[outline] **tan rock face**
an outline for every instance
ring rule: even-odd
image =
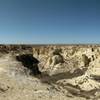
[[[62,65],[61,67],[62,69],[62,66],[65,66],[65,70],[67,65],[67,69],[73,68],[74,69],[76,69],[84,67],[88,67],[90,63],[90,61],[94,60],[95,59],[96,59],[94,51],[92,51],[92,49],[87,47],[71,46],[57,46],[59,47],[51,46],[46,46],[48,47],[33,48],[33,56],[40,60],[40,67],[46,71],[48,71],[52,69],[53,71],[53,67],[54,69],[56,65],[57,66],[61,64]],[[69,65],[69,68],[68,67]]]
[[[64,46],[60,45],[36,46],[38,45],[32,46],[25,46],[21,45],[17,46],[9,46],[5,45],[1,46],[0,47],[0,100],[12,100],[10,99],[17,100],[34,100],[45,100],[43,99],[50,100],[79,100],[85,100],[89,99],[90,100],[99,100],[100,98],[100,46],[94,45],[62,45]]]
[[[41,72],[46,72],[51,76],[60,74],[65,73],[70,73],[70,76],[74,76],[76,78],[74,78],[67,80],[67,83],[69,83],[73,85],[73,86],[77,86],[80,87],[81,90],[86,91],[90,91],[96,88],[97,89],[99,89],[100,83],[96,82],[100,79],[100,47],[96,46],[62,46],[54,47],[56,46],[53,46],[49,47],[45,47],[39,48],[38,59],[40,59],[40,65],[39,67]],[[35,52],[33,51],[34,52],[33,55],[34,57]],[[35,49],[34,47],[33,49]]]

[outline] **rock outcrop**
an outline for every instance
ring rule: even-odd
[[[1,45],[0,48],[0,92],[3,99],[4,98],[2,94],[9,94],[9,90],[13,95],[18,94],[20,98],[24,98],[23,94],[27,95],[28,90],[30,97],[31,95],[31,99],[29,99],[29,95],[27,99],[32,100],[36,98],[34,97],[43,93],[43,96],[41,96],[42,100],[46,99],[46,98],[45,95],[50,99],[47,99],[48,100],[52,99],[53,100],[57,99],[61,100],[67,100],[68,97],[68,100],[88,100],[86,99],[93,100],[99,100],[100,98],[100,46],[98,45],[47,45],[49,46],[45,45],[44,46],[40,45],[34,45],[26,46],[22,45],[18,46],[14,45]],[[35,84],[33,79],[38,80],[38,83],[36,80]],[[26,92],[23,92],[23,85]],[[16,85],[17,87],[17,91],[21,91],[19,92],[14,91],[16,90]],[[40,86],[40,90],[38,90],[38,86]],[[53,95],[49,94],[51,93],[56,93]],[[60,99],[56,97],[60,97],[58,95],[59,94],[61,98]],[[22,93],[21,97],[20,94],[21,92]],[[12,87],[11,83],[12,84],[14,85]],[[45,88],[45,93],[44,90],[44,86]],[[13,100],[15,100],[16,96],[12,96],[15,97],[15,99]],[[37,100],[41,98],[36,97],[38,98]],[[13,89],[14,93],[12,93]],[[53,98],[49,98],[50,96]],[[28,87],[29,89],[26,88]],[[41,89],[42,86],[42,91]],[[64,99],[63,98],[64,95]]]
[[[77,94],[82,96],[83,93],[85,97],[86,96],[85,92],[89,94],[90,97],[96,93],[95,89],[99,90],[100,85],[99,81],[100,83],[100,47],[95,45],[89,46],[53,46],[37,48],[39,49],[33,48],[33,56],[40,60],[39,68],[41,72],[45,72],[50,76],[57,76],[57,75],[60,76],[60,74],[63,75],[62,73],[71,73],[68,75],[69,74],[65,74],[67,78],[63,79],[63,78],[55,81],[61,84],[65,82],[66,81],[66,85],[65,83],[64,88],[66,87],[70,87],[67,84],[70,84],[75,87],[76,86],[80,87],[79,88],[78,91],[83,91],[83,92],[79,94]],[[95,91],[94,94],[91,94],[90,91]],[[38,54],[37,52],[38,50]],[[65,77],[64,75],[63,77]],[[71,76],[71,80],[70,78]],[[77,88],[76,89],[77,91]]]

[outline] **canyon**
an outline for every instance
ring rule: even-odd
[[[43,99],[50,100],[88,100],[100,100],[100,45],[91,45],[87,44],[87,45],[78,44],[76,45],[0,45],[0,100],[45,100]]]

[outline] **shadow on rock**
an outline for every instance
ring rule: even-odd
[[[47,74],[43,74],[43,72],[41,77],[41,79],[40,77],[41,82],[46,83],[52,83],[56,84],[57,81],[64,79],[70,79],[81,76],[84,74],[85,74],[85,73],[87,69],[88,68],[83,68],[85,69],[80,70],[82,69],[76,69],[73,73],[69,72],[66,72],[57,74],[50,76]]]
[[[25,65],[23,66],[29,69],[30,71],[30,75],[36,75],[41,74],[41,73],[38,68],[38,65],[39,61],[35,58],[34,58],[32,54],[25,54],[17,56],[16,55],[16,59],[21,62],[23,63],[21,64]]]

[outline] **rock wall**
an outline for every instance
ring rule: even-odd
[[[63,67],[64,71],[76,70],[78,68],[80,69],[89,67],[91,63],[95,62],[98,59],[100,59],[100,47],[98,46],[43,46],[39,47],[35,47],[35,49],[33,46],[33,56],[37,58],[38,60],[39,58],[40,64],[40,68],[43,69],[45,70],[43,71],[50,71],[52,70],[53,72],[53,68],[55,70],[60,70],[60,68],[63,69],[60,67]]]
[[[70,89],[72,89],[71,91],[73,92],[73,91],[77,93],[78,92],[74,90],[76,89],[72,87],[79,87],[79,89],[80,93],[76,95],[80,95],[83,96],[83,95],[87,97],[92,98],[91,96],[97,95],[96,94],[96,93],[98,94],[97,90],[98,91],[100,92],[100,57],[100,46],[94,45],[86,45],[84,46],[80,45],[76,46],[76,45],[74,46],[43,46],[35,48],[33,46],[33,56],[37,58],[40,62],[39,64],[39,68],[41,72],[46,73],[51,77],[54,78],[55,76],[56,83],[61,84],[59,85],[63,84],[64,88],[67,87],[67,91],[69,89],[69,85],[67,84],[70,84]]]

